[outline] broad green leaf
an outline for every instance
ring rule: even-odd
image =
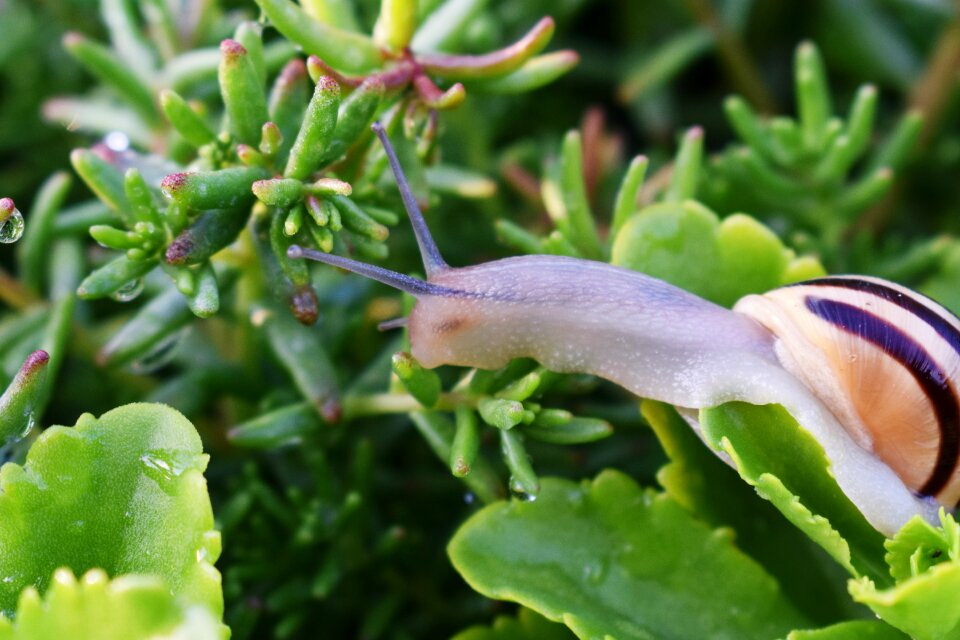
[[[792,632],[787,636],[785,640],[909,640],[905,634],[882,622],[862,620],[840,623],[823,629],[807,630],[800,630]]]
[[[898,585],[886,590],[880,590],[867,578],[850,582],[849,589],[855,599],[866,604],[881,618],[919,640],[936,640],[960,637],[960,532],[960,528],[954,518],[941,510],[941,527],[935,527],[918,517],[907,523],[894,538],[886,542],[887,561]]]
[[[457,634],[452,640],[570,640],[574,637],[565,626],[550,621],[530,609],[521,607],[516,617],[506,616],[498,616],[490,626],[477,626],[471,627]]]
[[[626,475],[611,470],[581,484],[554,478],[544,479],[537,500],[498,502],[475,514],[458,530],[447,549],[455,567],[472,587],[488,597],[516,601],[552,620],[565,622],[580,638],[614,637],[620,640],[672,637],[733,638],[770,638],[810,624],[785,597],[774,580],[759,565],[735,547],[727,530],[713,530],[695,519],[669,496],[642,489]]]
[[[893,577],[899,583],[926,572],[930,567],[947,562],[960,562],[960,526],[955,519],[941,508],[940,513],[941,527],[935,527],[921,518],[915,516],[899,531],[895,537],[884,544],[887,550],[886,559]]]
[[[614,240],[611,263],[661,278],[691,292],[723,305],[730,306],[746,294],[764,292],[798,279],[823,275],[823,268],[809,258],[797,260],[792,250],[786,248],[772,231],[751,217],[741,214],[734,214],[720,221],[712,211],[693,201],[654,204],[633,215],[623,226]]]
[[[869,606],[877,616],[907,633],[918,640],[944,640],[960,638],[960,563],[953,562],[934,566],[927,572],[889,589],[881,590],[867,577],[851,581],[849,585],[850,592],[854,599]]]
[[[756,491],[706,445],[671,406],[644,399],[640,410],[654,430],[670,461],[657,472],[657,480],[670,496],[701,521],[714,528],[727,527],[736,532],[737,546],[760,563],[780,584],[785,593],[805,615],[822,624],[864,615],[863,607],[853,603],[846,591],[847,573],[842,569],[801,531],[778,513],[774,505],[757,495]]]
[[[0,616],[0,640],[164,640],[219,640],[227,637],[226,628],[219,624],[210,611],[200,605],[186,605],[175,598],[163,580],[156,576],[131,574],[110,581],[104,571],[97,569],[87,572],[79,582],[68,569],[58,569],[42,599],[34,587],[28,587],[20,596],[14,622]]]
[[[23,466],[9,463],[0,468],[0,612],[13,613],[21,590],[32,585],[44,593],[56,568],[67,567],[77,574],[99,567],[112,577],[131,573],[156,574],[168,584],[172,593],[190,603],[204,605],[218,618],[223,608],[220,575],[212,564],[220,554],[220,535],[213,528],[213,516],[203,473],[207,463],[198,434],[188,420],[172,408],[157,404],[131,404],[109,411],[98,419],[87,413],[79,417],[76,427],[52,427],[43,432],[31,447]]]
[[[853,575],[865,575],[885,585],[891,583],[883,557],[883,536],[870,525],[837,485],[829,470],[829,463],[820,444],[804,431],[783,408],[775,405],[758,406],[741,403],[729,403],[716,408],[701,410],[700,423],[705,437],[712,446],[727,453],[733,460],[741,476],[806,534],[824,549]]]

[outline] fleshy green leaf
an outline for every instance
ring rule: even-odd
[[[883,557],[883,536],[871,526],[838,486],[831,473],[822,447],[780,406],[758,406],[741,403],[730,403],[700,412],[700,423],[705,437],[712,446],[727,453],[735,463],[741,476],[764,497],[769,500],[792,522],[824,549],[853,575],[865,575],[885,584],[890,583]]]
[[[793,280],[792,270],[797,260],[772,231],[751,217],[741,214],[734,214],[720,221],[712,211],[692,201],[656,204],[644,209],[625,222],[613,244],[612,263],[658,277],[715,302],[729,306],[748,293],[766,292]],[[803,274],[808,277],[823,273],[822,268],[812,268],[807,258]]]
[[[340,87],[332,78],[324,76],[318,80],[304,117],[303,122],[289,155],[284,175],[289,178],[304,179],[312,172],[318,169],[320,160],[332,137],[336,126],[340,101]]]
[[[157,261],[152,259],[148,260],[134,261],[129,259],[125,256],[120,256],[88,275],[81,283],[77,290],[77,295],[83,299],[94,299],[104,297],[118,291],[131,283],[140,279],[157,265]]]
[[[850,592],[856,600],[869,606],[877,616],[919,640],[936,640],[960,637],[960,559],[960,528],[954,518],[941,510],[941,527],[935,527],[918,517],[907,523],[894,538],[886,542],[887,554],[886,558],[897,585],[887,590],[878,589],[874,583],[866,578],[848,583]]]
[[[894,628],[880,621],[871,621],[862,620],[841,623],[820,629],[810,630],[800,630],[792,632],[787,636],[786,640],[907,640],[907,636]]]
[[[932,566],[946,562],[960,562],[960,527],[953,517],[940,510],[941,527],[935,527],[921,518],[915,517],[900,530],[895,537],[885,543],[888,552],[886,558],[891,574],[898,583],[928,571]]]
[[[161,183],[161,189],[164,195],[176,203],[202,210],[221,208],[230,208],[240,206],[252,199],[251,185],[256,181],[267,177],[267,170],[257,167],[234,167],[217,171],[201,172],[184,172],[167,175]]]
[[[437,403],[441,390],[441,382],[439,376],[433,371],[424,368],[407,352],[397,352],[392,359],[392,367],[393,371],[410,394],[426,407],[432,407]]]
[[[312,18],[299,6],[289,0],[258,0],[258,4],[274,26],[285,36],[311,54],[317,55],[338,69],[348,73],[364,73],[378,66],[381,61],[381,53],[374,42],[367,36],[334,27]]]
[[[548,16],[540,19],[537,24],[520,39],[507,47],[481,55],[421,54],[417,60],[427,71],[440,77],[469,78],[487,78],[505,75],[521,67],[524,63],[542,50],[549,42],[553,35],[555,28],[554,20]]]
[[[417,3],[413,0],[382,0],[379,17],[374,28],[373,39],[380,47],[394,51],[400,51],[409,45],[417,25]]]
[[[606,470],[592,482],[576,483],[558,479],[544,479],[539,497],[533,502],[497,502],[471,517],[456,533],[447,550],[454,565],[472,587],[489,597],[516,601],[551,619],[564,622],[581,638],[615,637],[624,640],[656,637],[743,638],[772,638],[808,624],[761,567],[734,546],[729,535],[702,525],[669,496],[644,490],[620,472]]]
[[[268,448],[300,443],[318,428],[320,423],[315,408],[308,402],[300,402],[265,413],[232,428],[227,435],[232,443],[239,447]]]
[[[154,574],[166,581],[172,593],[188,602],[203,605],[219,618],[223,607],[219,574],[212,564],[220,554],[220,535],[213,528],[213,517],[203,474],[207,461],[199,437],[190,422],[174,409],[158,404],[131,404],[113,410],[98,418],[85,413],[74,427],[50,427],[31,446],[24,466],[8,463],[0,471],[0,609],[7,614],[14,612],[20,592],[29,585],[45,592],[56,568],[67,567],[79,574],[98,567],[112,577],[132,573]]]
[[[247,221],[247,212],[240,208],[234,209],[211,209],[203,212],[186,228],[181,231],[168,246],[164,256],[167,263],[173,265],[195,265],[205,261],[235,240]]]
[[[47,252],[53,237],[55,221],[68,194],[72,180],[68,173],[58,172],[48,177],[37,193],[22,240],[19,244],[17,256],[20,269],[20,278],[35,291],[41,291],[46,268]]]
[[[700,520],[713,527],[725,527],[736,531],[738,547],[756,560],[779,581],[786,595],[808,616],[823,624],[861,614],[862,610],[853,604],[845,592],[846,573],[800,530],[785,519],[728,465],[709,448],[670,405],[644,400],[641,407],[642,414],[654,430],[670,461],[657,472],[657,479],[669,495]],[[792,549],[789,554],[782,553],[785,548]]]
[[[945,640],[960,637],[960,563],[938,564],[926,573],[886,590],[878,589],[874,582],[867,578],[850,582],[849,589],[854,599],[869,606],[877,616],[907,633],[918,640]]]
[[[92,41],[77,33],[68,33],[64,38],[64,48],[87,69],[106,85],[110,87],[142,117],[146,123],[153,125],[160,121],[150,88],[132,70],[128,68],[116,53],[102,44]]]
[[[480,626],[474,626],[454,636],[452,640],[569,640],[574,637],[563,625],[552,622],[528,608],[521,608],[516,617],[504,616],[498,616],[490,627]]]
[[[156,576],[128,575],[111,580],[99,569],[89,570],[79,582],[68,569],[58,569],[55,574],[48,590],[42,599],[33,587],[28,587],[20,597],[14,623],[0,616],[0,640],[60,640],[66,638],[73,640],[151,640],[159,638],[188,638],[192,640],[219,640],[227,636],[226,631],[204,607],[178,602],[162,579]]]
[[[166,117],[177,131],[193,146],[200,147],[215,140],[216,136],[199,114],[194,111],[184,98],[172,90],[166,89],[160,93],[160,103]]]
[[[568,72],[579,63],[579,55],[573,50],[562,50],[533,57],[525,62],[522,66],[506,75],[488,80],[478,80],[471,84],[471,88],[476,88],[484,92],[499,94],[516,94],[528,92],[541,87],[552,82]]]
[[[0,397],[0,447],[24,436],[33,428],[36,421],[36,411],[42,403],[46,392],[49,355],[46,351],[38,350],[29,355],[15,377]]]

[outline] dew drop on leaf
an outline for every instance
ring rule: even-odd
[[[161,339],[146,353],[131,363],[130,367],[133,372],[144,375],[155,372],[173,359],[177,352],[177,348],[181,343],[184,337],[189,331],[188,326]]]
[[[127,302],[132,300],[139,296],[142,292],[144,288],[144,282],[142,278],[131,280],[112,293],[110,297],[115,300],[121,302]]]
[[[24,220],[22,215],[18,209],[14,209],[12,213],[0,224],[0,243],[8,244],[16,242],[22,237],[24,230]]]
[[[516,499],[525,502],[532,502],[536,500],[537,496],[534,494],[527,492],[516,478],[511,477],[509,484],[511,492]]]
[[[583,577],[590,585],[598,585],[606,579],[607,567],[605,563],[599,560],[588,562],[583,566]]]
[[[187,450],[169,449],[153,449],[140,456],[140,461],[145,474],[156,482],[166,492],[172,492],[175,487],[173,482],[185,472],[190,469],[199,469],[197,456]]]
[[[29,411],[31,412],[26,416],[26,420],[24,426],[21,432],[15,437],[14,441],[18,441],[26,437],[33,429],[36,424],[36,415],[33,411]]]
[[[24,425],[21,431],[15,434],[11,434],[5,439],[0,440],[0,464],[8,461],[14,458],[17,445],[28,436],[36,425],[36,414],[31,410],[25,417]]]

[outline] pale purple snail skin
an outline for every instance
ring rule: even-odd
[[[364,275],[415,295],[417,302],[407,320],[413,356],[424,366],[455,365],[495,369],[518,357],[530,357],[554,371],[589,373],[616,383],[639,396],[674,404],[697,430],[696,410],[734,401],[782,405],[823,447],[839,486],[873,526],[889,537],[916,514],[935,523],[940,504],[930,496],[920,496],[871,450],[870,436],[861,425],[843,427],[835,415],[847,416],[849,407],[829,407],[804,382],[832,375],[829,371],[799,375],[793,352],[803,354],[807,348],[784,348],[765,315],[770,303],[748,295],[733,312],[650,276],[600,262],[545,255],[515,257],[462,268],[449,267],[442,258],[426,226],[383,129],[376,123],[373,128],[383,143],[416,234],[428,279],[424,281],[346,258],[292,245],[289,257],[314,259]],[[952,471],[948,508],[953,508],[960,475]],[[944,366],[954,375],[960,358]]]

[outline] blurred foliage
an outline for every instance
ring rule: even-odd
[[[544,622],[472,592],[440,551],[469,514],[513,489],[535,495],[542,476],[591,477],[608,466],[628,473],[645,487],[663,483],[664,453],[632,396],[586,376],[560,376],[521,361],[499,372],[425,371],[409,358],[404,338],[377,331],[377,324],[403,315],[407,303],[375,284],[287,259],[286,247],[295,241],[408,272],[420,269],[413,241],[384,158],[366,124],[383,119],[444,255],[457,267],[519,252],[563,254],[608,259],[668,276],[726,305],[742,294],[828,271],[860,272],[896,279],[960,309],[956,176],[960,166],[956,69],[960,59],[960,8],[947,0],[827,0],[798,4],[743,0],[565,1],[422,0],[414,13],[401,1],[314,0],[242,2],[83,0],[36,2],[6,0],[0,10],[7,37],[0,46],[0,196],[12,198],[26,222],[22,240],[0,247],[0,376],[3,438],[139,400],[167,402],[195,422],[211,458],[207,474],[218,528],[222,530],[225,616],[235,638],[308,637],[321,627],[337,637],[392,638],[444,637],[478,624],[462,637],[485,637],[516,625],[534,638],[563,634]],[[844,577],[826,570],[815,581],[835,596],[821,607],[786,589],[805,618],[822,625],[863,614],[844,593]],[[779,580],[785,575],[749,539],[750,525],[703,514],[697,524],[746,530],[740,564],[756,561]],[[693,254],[725,275],[708,283],[689,268]],[[879,608],[883,587],[863,582],[857,599]],[[2,448],[6,457],[22,463],[31,438]],[[333,40],[317,39],[318,16],[337,29]],[[820,549],[810,546],[811,566],[831,562]],[[670,253],[671,228],[690,253]],[[513,55],[477,59],[520,41]],[[668,528],[691,517],[670,511]],[[746,254],[764,269],[743,269]],[[260,29],[261,13],[279,26]],[[71,161],[79,179],[60,172]]]

